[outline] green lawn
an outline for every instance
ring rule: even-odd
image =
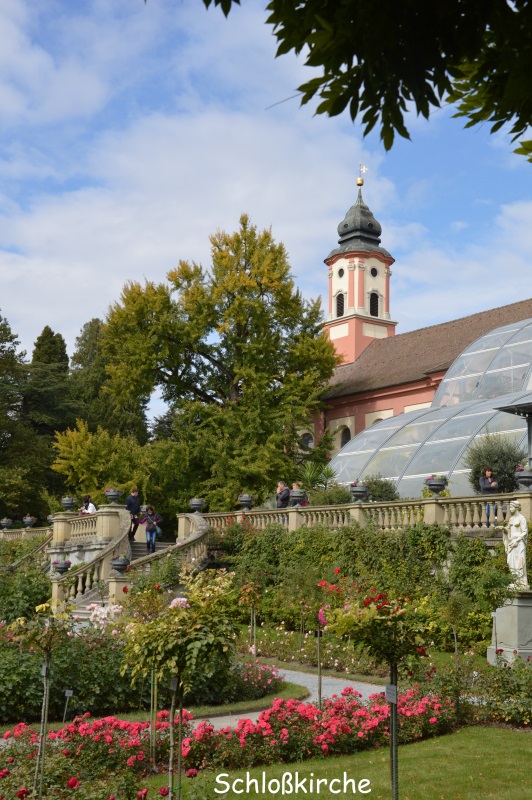
[[[399,747],[399,800],[512,800],[530,800],[532,796],[532,732],[483,727],[463,729],[453,734]],[[315,783],[318,778],[342,779],[344,771],[357,782],[368,779],[371,784],[365,786],[366,792],[330,793],[323,783],[318,796],[317,792],[305,795],[327,799],[353,797],[360,798],[366,796],[374,800],[387,800],[391,797],[389,759],[389,750],[382,749],[367,751],[348,757],[314,760],[296,764],[278,765],[250,770],[250,777],[259,778],[259,788],[263,769],[266,773],[266,780],[280,778],[283,772],[298,773],[300,779],[307,777],[307,789],[312,772]],[[184,779],[183,798],[194,800],[219,798],[229,800],[252,798],[260,799],[281,796],[251,792],[219,794],[213,790],[225,788],[221,783],[215,784],[215,776],[228,771],[220,769],[215,773],[204,773],[194,779]],[[145,785],[155,788],[166,785],[166,776],[159,775],[149,779]],[[245,777],[245,772],[233,772],[227,780],[231,781],[238,777]]]
[[[220,705],[186,706],[188,710],[197,718],[202,717],[214,717],[222,715],[230,715],[243,714],[268,708],[275,698],[305,700],[310,694],[309,690],[302,685],[289,682],[285,682],[281,690],[267,695],[259,700],[247,700]],[[112,716],[131,721],[149,721],[149,711],[142,710],[125,713],[115,712]],[[64,724],[59,721],[51,721],[47,727],[51,730],[59,730]],[[12,729],[14,723],[0,723],[0,736],[8,730]],[[39,721],[33,721],[33,725],[38,729]],[[72,721],[72,715],[67,716],[67,722]]]
[[[196,718],[243,714],[268,708],[275,698],[304,700],[310,695],[310,691],[302,685],[289,682],[285,682],[279,691],[269,694],[258,700],[249,700],[237,701],[221,705],[185,706]],[[116,713],[117,718],[133,721],[144,721],[149,719],[149,711],[138,711],[125,714]]]

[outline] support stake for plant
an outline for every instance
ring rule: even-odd
[[[152,765],[152,769],[155,770],[156,758],[156,719],[157,697],[157,680],[154,667],[152,667],[151,675],[150,708],[150,760]]]
[[[392,793],[392,800],[398,800],[398,726],[397,703],[397,691],[398,669],[397,663],[390,663],[390,684],[393,690],[394,697],[389,701],[391,706],[390,722],[391,744],[390,760]]]
[[[177,796],[177,800],[181,800],[182,776],[182,741],[183,705],[183,688],[180,686],[179,697],[179,712],[178,735],[178,756],[177,773],[178,779]]]
[[[171,696],[170,717],[170,726],[169,730],[170,744],[169,753],[168,776],[168,796],[169,800],[173,800],[174,755],[174,746],[175,742],[174,737],[174,721],[176,702],[176,698],[178,686],[178,677],[173,677],[170,683]]]
[[[43,698],[41,714],[41,720],[39,733],[38,748],[36,758],[33,787],[32,788],[32,795],[40,800],[42,796],[42,788],[44,772],[47,721],[48,715],[49,693],[49,675],[50,657],[47,653],[46,659],[42,666],[43,686]]]
[[[321,625],[318,620],[318,626],[317,630],[318,636],[317,648],[318,670],[318,707],[321,711],[322,703],[322,679],[321,656]]]

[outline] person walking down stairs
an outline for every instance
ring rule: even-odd
[[[162,521],[162,517],[159,514],[155,512],[152,506],[147,506],[145,516],[139,520],[141,524],[146,524],[146,537],[147,553],[154,553],[156,549],[156,537],[161,534],[161,530],[158,524]]]
[[[138,496],[140,491],[136,488],[132,488],[130,495],[126,499],[126,509],[130,514],[131,519],[130,528],[128,536],[130,542],[134,541],[136,532],[139,525],[139,514],[141,506],[140,500]]]

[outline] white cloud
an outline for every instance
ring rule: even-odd
[[[461,220],[455,220],[451,222],[450,227],[451,231],[456,232],[460,232],[467,229],[471,226],[468,222]]]
[[[481,201],[475,207],[483,226],[474,225],[462,196],[446,217],[440,213],[441,185],[434,176],[433,164],[446,164],[446,187],[455,185],[453,154],[445,150],[444,132],[449,110],[418,126],[412,144],[386,155],[375,138],[361,144],[359,132],[345,118],[323,119],[293,100],[265,111],[268,105],[289,96],[309,72],[292,55],[274,60],[275,40],[263,23],[265,11],[252,3],[234,9],[227,22],[217,8],[206,12],[200,1],[142,0],[89,0],[79,5],[67,0],[3,0],[0,6],[0,123],[5,131],[0,147],[0,307],[29,350],[45,323],[65,334],[70,348],[84,321],[104,314],[126,280],[161,279],[180,257],[209,264],[209,234],[219,228],[234,230],[241,212],[248,212],[259,228],[271,226],[276,239],[285,242],[299,286],[308,297],[326,293],[325,257],[337,245],[337,227],[356,198],[355,179],[360,161],[369,167],[362,194],[383,226],[382,244],[396,257],[392,283],[392,313],[403,331],[520,299],[532,293],[527,277],[532,251],[532,202],[528,188],[505,196],[525,198],[518,202],[500,202],[495,185],[492,196],[478,191]],[[427,142],[425,161],[417,157],[416,135]],[[459,249],[448,231],[461,232]],[[458,191],[467,189],[462,171]],[[523,170],[511,173],[514,182]]]
[[[239,114],[208,112],[183,117],[151,116],[121,133],[105,134],[98,140],[82,168],[91,174],[96,185],[35,198],[30,208],[0,215],[0,241],[22,253],[0,303],[6,311],[15,304],[24,287],[31,287],[24,326],[33,338],[49,320],[51,306],[59,312],[60,328],[71,344],[82,323],[94,315],[103,315],[109,302],[117,298],[125,279],[160,278],[181,258],[209,261],[208,235],[218,228],[235,229],[241,212],[248,211],[258,227],[272,226],[275,237],[286,244],[303,290],[313,295],[322,290],[326,268],[321,261],[336,244],[336,228],[348,206],[356,197],[353,175],[351,197],[347,196],[342,161],[356,149],[349,135],[343,135],[329,122],[309,119],[308,113],[295,112],[290,128],[284,120],[265,115],[255,119]],[[11,253],[0,262],[0,279],[13,269]],[[360,145],[353,161],[363,156]]]

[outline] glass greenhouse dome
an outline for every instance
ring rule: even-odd
[[[431,407],[399,415],[379,422],[350,440],[332,460],[330,465],[336,470],[338,482],[344,484],[376,474],[395,481],[401,497],[419,497],[421,482],[431,473],[448,475],[452,495],[470,495],[471,490],[464,465],[465,451],[471,442],[488,433],[502,433],[524,447],[526,443],[526,421],[519,416],[495,410],[497,406],[532,401],[532,318],[496,329],[478,339],[462,352],[447,372],[436,393]]]

